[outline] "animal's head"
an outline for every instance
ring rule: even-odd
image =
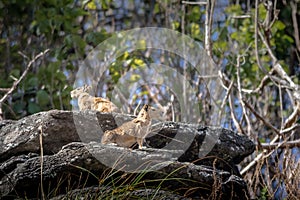
[[[109,131],[105,131],[104,135],[102,136],[101,143],[103,144],[107,144],[115,142],[116,138],[116,135]]]
[[[77,88],[71,91],[71,98],[78,98],[80,94],[85,93],[89,93],[91,90],[91,86],[85,85],[82,86]]]
[[[149,112],[150,106],[147,104],[145,104],[142,108],[137,117],[137,118],[150,119]]]
[[[149,110],[149,114],[151,119],[161,120],[162,121],[166,121],[166,115],[167,109],[165,107],[159,108],[150,107]]]

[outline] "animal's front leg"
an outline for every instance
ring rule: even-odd
[[[139,146],[139,149],[143,149],[143,138],[137,138],[137,142]]]

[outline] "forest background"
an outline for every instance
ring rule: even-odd
[[[71,110],[75,103],[71,100],[70,93],[76,79],[76,73],[90,51],[117,32],[144,27],[163,27],[183,33],[194,39],[204,50],[216,68],[214,74],[221,82],[224,98],[218,101],[221,119],[219,125],[249,136],[257,145],[256,151],[239,166],[243,177],[247,182],[252,197],[300,198],[300,186],[300,137],[299,130],[300,98],[299,78],[300,74],[300,41],[299,36],[300,4],[299,0],[261,0],[226,0],[195,2],[167,0],[150,0],[146,1],[78,0],[0,0],[0,119],[18,119],[42,111],[54,109]],[[128,52],[117,58],[109,67],[102,82],[96,85],[98,95],[111,98],[113,86],[129,71],[138,69],[152,62],[158,62],[173,68],[186,77],[190,75],[197,91],[197,103],[201,112],[199,123],[211,125],[212,105],[211,93],[202,88],[206,81],[204,77],[193,77],[193,72],[188,65],[182,65],[183,58],[171,53],[146,49],[141,49],[132,52]],[[173,117],[180,108],[172,91],[154,85],[136,90],[125,103],[128,107],[128,112],[132,113],[140,100],[151,104],[172,105],[174,109],[167,112],[169,119],[181,120]],[[140,80],[141,74],[129,77],[132,82]]]

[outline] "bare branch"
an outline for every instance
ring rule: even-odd
[[[280,105],[281,119],[281,127],[283,127],[284,121],[284,119],[283,115],[284,117],[283,112],[283,103],[282,94],[282,90],[281,86],[278,87],[279,91],[279,95]]]
[[[210,57],[212,61],[213,59],[212,51],[211,38],[212,27],[213,15],[215,3],[215,0],[210,0],[212,1],[207,1],[206,8],[205,16],[206,14],[205,23],[205,49],[209,57]]]
[[[258,29],[258,33],[261,39],[266,47],[268,52],[271,57],[273,64],[273,66],[275,70],[280,77],[288,82],[290,87],[293,88],[294,91],[297,91],[297,94],[299,97],[297,96],[296,97],[298,99],[300,97],[300,96],[298,93],[298,85],[294,83],[290,77],[287,74],[284,70],[280,63],[278,61],[276,57],[271,49],[271,48],[261,32]],[[257,1],[259,0],[255,0]],[[293,95],[295,96],[295,94]]]
[[[292,88],[294,100],[295,99],[299,104],[300,102],[300,96],[299,85],[295,84],[291,78],[287,74],[280,63],[279,64],[278,60],[274,54],[268,42],[264,36],[258,28],[258,0],[256,0],[255,5],[255,51],[257,62],[260,68],[264,73],[268,74],[267,71],[261,64],[258,53],[258,36],[259,34],[261,40],[264,44],[272,60],[273,66],[273,67],[276,72],[280,77],[279,84],[283,86],[284,87],[290,87],[291,90]],[[276,81],[275,77],[269,76],[269,77],[272,81]],[[288,83],[284,83],[285,80]]]
[[[273,12],[273,19],[269,26],[269,29],[271,29],[271,28],[274,24],[276,21],[277,19],[278,21],[278,16],[280,12],[280,10],[276,9],[277,5],[277,0],[274,1]]]
[[[298,124],[294,124],[294,125],[288,128],[284,129],[279,132],[282,134],[286,134],[290,132],[295,130],[296,129],[300,127],[300,125]]]
[[[290,3],[292,10],[292,18],[294,31],[294,35],[297,49],[300,53],[300,47],[299,32],[297,18],[297,1],[296,4],[292,1]]]
[[[268,0],[264,2],[266,9],[267,13],[266,11],[266,16],[264,21],[262,25],[265,31],[269,31],[271,22],[272,11],[273,9],[273,4],[271,0]]]
[[[198,2],[194,2],[186,1],[182,1],[183,4],[196,5],[205,5],[208,3],[206,2],[200,2],[202,1]]]
[[[280,135],[280,131],[275,127],[267,121],[266,122],[265,118],[258,113],[244,98],[243,100],[244,104],[248,107],[253,114],[259,119],[268,127],[272,129],[276,134]]]
[[[250,169],[262,158],[263,158],[264,154],[266,154],[268,152],[265,148],[263,151],[263,152],[258,154],[246,167],[242,169],[240,173],[242,174],[240,175],[243,175]],[[274,144],[279,138],[279,137],[277,134],[272,141],[271,140],[270,144]]]
[[[235,109],[234,109],[232,97],[231,98],[232,94],[230,94],[229,97],[229,104],[231,112],[231,116],[235,126],[237,129],[239,133],[245,134],[243,129],[242,128],[242,127],[238,121],[236,116],[234,112]]]
[[[18,85],[24,78],[27,74],[30,68],[35,61],[49,52],[49,49],[47,49],[43,52],[42,52],[33,58],[28,64],[22,75],[21,75],[19,79],[14,82],[12,86],[7,92],[0,100],[0,121],[2,117],[2,106],[3,102],[7,99],[9,95],[11,95],[14,90],[15,90]]]
[[[242,19],[251,18],[251,16],[249,15],[239,15],[237,16],[232,16],[233,19]]]
[[[30,58],[22,52],[20,51],[18,51],[18,54],[22,56],[24,59],[29,60]]]
[[[240,77],[240,68],[241,64],[240,63],[240,58],[243,56],[239,55],[238,54],[237,61],[237,65],[236,63],[237,71],[237,78],[238,92],[240,103],[242,107],[243,114],[245,117],[247,124],[247,128],[248,136],[250,136],[252,132],[251,123],[246,111],[245,104],[243,100],[242,91],[242,89]]]
[[[273,67],[270,72],[269,71],[268,75],[265,75],[262,79],[260,83],[256,89],[252,90],[248,89],[243,89],[242,87],[242,92],[249,94],[258,93],[263,90],[263,89],[266,85],[268,82],[270,75],[271,77],[274,71]]]
[[[287,148],[300,147],[300,139],[297,140],[285,142],[273,143],[274,144],[265,143],[261,143],[262,148],[265,149],[270,149],[268,150],[279,148]]]
[[[0,88],[0,92],[8,92],[10,89],[11,88]]]
[[[298,102],[297,104],[294,108],[294,110],[292,114],[286,119],[284,124],[283,129],[285,129],[292,126],[292,124],[294,124],[297,120],[300,114],[300,105]]]
[[[262,71],[264,74],[268,74],[267,70],[261,63],[258,52],[258,22],[259,24],[258,19],[258,14],[259,16],[258,9],[258,1],[260,0],[256,0],[255,3],[255,23],[254,21],[255,29],[254,37],[255,41],[255,54],[257,62],[257,63],[259,67]]]
[[[226,94],[222,102],[221,107],[219,113],[219,120],[220,118],[219,124],[221,124],[221,120],[222,112],[226,102],[228,99],[231,92],[232,87],[233,85],[233,81],[232,81],[229,86],[227,90]]]

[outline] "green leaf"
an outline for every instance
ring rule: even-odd
[[[28,107],[28,112],[31,114],[33,114],[41,111],[40,106],[39,108],[39,104],[38,106],[37,104],[33,102],[29,102]]]
[[[10,76],[13,76],[15,78],[19,78],[20,76],[20,70],[18,69],[14,69],[10,72]]]
[[[138,74],[133,74],[130,78],[130,82],[136,82],[140,79],[140,75]]]
[[[235,33],[234,31],[231,35],[231,38],[237,40],[239,39],[239,35],[237,31]]]
[[[141,59],[136,58],[132,61],[132,65],[133,69],[137,69],[139,67],[145,66],[145,62]]]
[[[277,21],[274,23],[274,27],[278,29],[279,30],[284,30],[286,26],[283,22],[279,21]]]
[[[191,23],[191,33],[192,37],[198,37],[196,36],[200,35],[200,28],[199,24],[193,23]]]
[[[282,38],[288,42],[290,43],[294,43],[294,39],[291,37],[287,35],[284,35]]]
[[[22,113],[26,105],[24,101],[18,101],[13,104],[13,110],[16,111],[14,112],[18,114]]]
[[[26,84],[26,85],[28,88],[37,86],[38,84],[38,77],[34,77],[36,76],[29,78]]]
[[[194,6],[192,9],[192,14],[191,18],[192,16],[192,21],[196,21],[200,19],[201,15],[200,7],[198,6]]]
[[[110,1],[104,0],[101,1],[101,5],[103,9],[104,10],[110,9],[109,8]]]
[[[50,103],[50,99],[48,93],[44,90],[39,90],[37,93],[37,100],[40,106],[42,107],[46,106]]]
[[[171,25],[172,29],[174,30],[178,30],[180,26],[180,23],[177,21],[173,21]]]
[[[153,13],[156,14],[158,14],[160,11],[160,6],[157,2],[154,7]]]
[[[91,10],[96,10],[97,6],[96,8],[96,5],[94,1],[90,1],[87,5],[87,8]]]
[[[226,13],[232,15],[239,15],[243,14],[243,12],[241,6],[238,4],[233,4],[235,5],[228,6],[225,10]]]

